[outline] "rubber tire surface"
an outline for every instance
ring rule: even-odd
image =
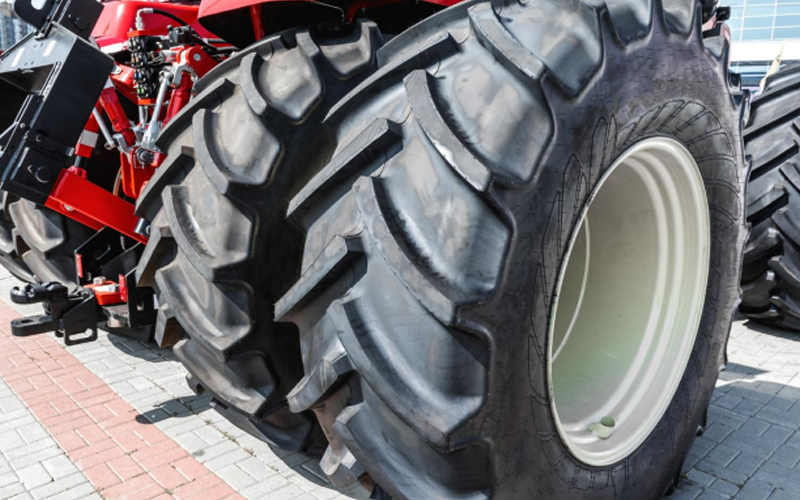
[[[74,250],[94,234],[93,230],[52,210],[29,201],[13,197],[3,192],[3,213],[0,217],[0,262],[13,274],[22,281],[31,282],[57,281],[63,283],[71,290],[77,288]]]
[[[21,281],[31,283],[36,281],[35,277],[28,266],[22,259],[21,255],[25,252],[25,247],[19,237],[9,213],[8,205],[15,199],[3,190],[0,194],[0,263],[13,275]]]
[[[800,330],[800,167],[798,151],[800,136],[800,66],[791,66],[769,77],[763,93],[753,100],[745,134],[746,153],[752,157],[752,169],[748,187],[748,200],[747,217],[752,226],[751,235],[746,248],[742,279],[743,297],[740,311],[750,318],[777,327]]]
[[[276,319],[298,325],[306,375],[288,397],[293,411],[314,410],[332,442],[321,464],[336,484],[347,484],[366,474],[395,499],[621,499],[660,499],[676,484],[681,466],[697,432],[702,429],[740,293],[739,275],[746,230],[744,207],[746,173],[741,140],[741,107],[735,101],[727,72],[728,42],[722,37],[702,38],[698,3],[635,0],[518,2],[509,0],[460,4],[397,36],[379,51],[380,69],[333,108],[325,120],[338,142],[334,157],[290,202],[288,216],[305,231],[301,277],[276,305]],[[686,146],[697,162],[707,187],[712,237],[710,271],[702,321],[687,370],[664,416],[644,443],[626,459],[606,467],[588,466],[572,456],[555,429],[546,368],[547,333],[558,273],[577,220],[599,178],[619,154],[637,141],[656,136],[672,137]]]
[[[173,349],[190,374],[189,383],[196,392],[212,392],[217,409],[237,425],[272,444],[291,450],[318,454],[326,441],[311,413],[295,414],[288,409],[285,395],[304,376],[295,326],[274,323],[272,305],[298,275],[299,256],[291,251],[301,243],[302,234],[283,218],[290,195],[328,160],[334,146],[320,124],[327,110],[371,72],[376,64],[375,51],[383,41],[374,23],[357,22],[351,31],[331,38],[303,29],[276,36],[251,46],[216,68],[197,84],[199,94],[163,131],[158,143],[169,156],[138,199],[137,214],[152,222],[150,239],[136,273],[140,284],[157,288],[160,306],[155,339],[182,337]]]

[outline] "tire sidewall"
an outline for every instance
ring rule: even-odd
[[[499,365],[515,366],[526,373],[520,396],[530,401],[530,424],[525,417],[519,420],[529,438],[507,442],[513,461],[525,458],[528,467],[515,466],[515,472],[499,470],[497,474],[516,474],[526,469],[531,477],[520,480],[533,498],[661,498],[679,472],[694,437],[705,422],[705,415],[716,381],[739,292],[738,277],[741,261],[744,196],[740,128],[725,78],[713,63],[704,68],[680,61],[697,61],[696,54],[680,56],[683,50],[694,51],[693,46],[671,47],[672,57],[661,57],[659,63],[641,67],[631,58],[615,69],[612,58],[592,90],[575,102],[546,87],[557,125],[552,149],[544,160],[534,188],[509,196],[508,206],[515,207],[513,217],[517,225],[505,279],[516,282],[502,293],[500,310],[510,315],[515,304],[527,313],[524,323],[526,345],[518,345],[528,358],[498,348]],[[607,467],[587,466],[574,457],[563,443],[554,424],[547,370],[548,333],[553,313],[556,285],[579,219],[600,179],[619,154],[641,140],[658,136],[673,138],[688,148],[697,163],[705,183],[710,212],[711,241],[710,266],[702,318],[688,366],[667,411],[644,443],[627,459]],[[665,68],[671,65],[675,78],[668,79]],[[513,481],[515,491],[519,495],[520,481]],[[653,42],[656,50],[666,49]],[[645,82],[631,86],[630,81]]]

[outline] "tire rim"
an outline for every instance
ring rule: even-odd
[[[677,141],[666,138],[652,138],[640,141],[625,151],[603,175],[581,216],[559,276],[548,345],[548,379],[552,408],[559,435],[575,457],[588,465],[601,466],[617,463],[630,455],[646,440],[663,416],[682,379],[695,342],[703,308],[709,267],[710,229],[708,205],[702,176],[691,154]]]

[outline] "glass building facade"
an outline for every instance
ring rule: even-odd
[[[11,3],[0,0],[0,51],[6,50],[23,38],[27,33],[31,31],[31,27],[19,19],[15,16],[11,7]]]
[[[731,6],[731,17],[727,22],[730,28],[733,45],[731,70],[741,75],[743,86],[757,89],[775,57],[782,53],[782,61],[786,63],[800,60],[800,0],[721,0],[720,5]]]
[[[731,18],[728,22],[732,32],[732,42],[800,39],[800,0],[726,0],[720,4],[732,6]]]

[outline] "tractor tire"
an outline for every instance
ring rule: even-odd
[[[52,210],[29,201],[13,197],[4,192],[3,214],[0,235],[0,262],[13,274],[22,281],[33,283],[37,282],[58,281],[73,291],[78,285],[73,251],[94,234],[93,230]]]
[[[3,190],[0,195],[0,264],[4,267],[15,277],[22,282],[33,283],[37,280],[34,275],[21,256],[26,251],[26,247],[19,237],[9,213],[8,206],[15,199]]]
[[[286,249],[287,260],[271,263],[277,271],[296,265],[294,255],[302,253],[300,277],[275,305],[276,320],[293,322],[299,330],[304,376],[287,397],[293,412],[314,411],[330,442],[321,466],[336,485],[373,481],[394,499],[660,499],[675,486],[684,460],[697,433],[702,430],[740,294],[739,278],[746,227],[744,211],[746,172],[742,146],[741,116],[728,75],[728,43],[724,36],[702,37],[699,3],[638,0],[543,0],[535,2],[500,0],[458,4],[393,39],[379,51],[380,69],[331,109],[324,122],[338,144],[332,159],[289,202],[288,218],[306,234],[303,246]],[[680,173],[673,188],[653,192],[637,183],[664,182]],[[659,340],[648,337],[654,317]]]
[[[753,100],[744,136],[746,152],[751,157],[752,169],[748,186],[747,217],[752,226],[750,238],[746,246],[742,279],[743,299],[739,310],[748,318],[776,327],[800,330],[800,166],[798,150],[800,143],[800,121],[796,118],[800,108],[800,66],[792,66],[768,77],[763,93]]]
[[[304,376],[296,327],[274,322],[272,304],[297,276],[294,250],[303,235],[283,219],[289,194],[309,179],[329,158],[334,146],[320,124],[330,107],[375,69],[375,52],[383,40],[374,22],[356,22],[351,31],[331,36],[307,29],[286,32],[253,45],[215,68],[197,83],[198,96],[164,128],[158,144],[169,155],[144,190],[137,203],[137,215],[151,222],[150,238],[137,270],[138,284],[156,288],[160,305],[155,335],[160,346],[174,345],[174,353],[189,371],[189,384],[197,392],[211,392],[216,409],[243,429],[277,447],[317,455],[324,449],[325,438],[310,412],[295,414],[289,410],[285,395]]]

